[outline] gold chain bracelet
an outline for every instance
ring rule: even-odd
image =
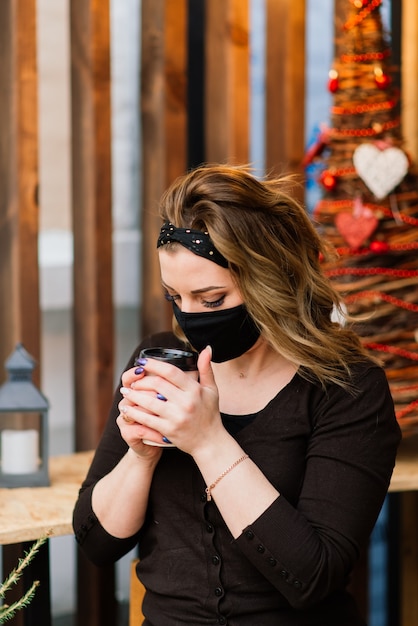
[[[236,461],[229,467],[210,485],[205,489],[206,494],[207,498],[207,501],[211,501],[212,497],[211,492],[214,488],[221,480],[224,477],[230,472],[239,464],[248,458],[249,458],[249,454],[245,454]]]

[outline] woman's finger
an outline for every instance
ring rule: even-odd
[[[140,366],[136,366],[123,372],[121,379],[122,379],[122,384],[129,387],[131,384],[140,379],[144,376],[144,368]]]

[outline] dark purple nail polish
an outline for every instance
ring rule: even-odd
[[[135,369],[135,374],[138,375],[143,373],[144,372],[144,368],[143,367],[139,367]]]
[[[166,443],[170,444],[172,443],[167,437],[163,436],[162,439],[163,442]]]
[[[136,359],[135,360],[135,365],[143,366],[147,363],[147,359],[145,358],[138,358]]]
[[[163,401],[167,401],[167,400],[162,394],[158,393],[157,392],[156,396],[159,400]]]

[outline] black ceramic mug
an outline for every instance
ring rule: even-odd
[[[197,379],[198,377],[198,372],[197,363],[198,353],[189,351],[185,351],[177,349],[157,347],[152,348],[145,348],[140,351],[139,359],[147,358],[151,358],[166,362],[174,365],[183,371],[188,372]],[[164,442],[158,443],[144,438],[143,443],[150,445],[161,447],[176,447],[171,443],[166,443]]]

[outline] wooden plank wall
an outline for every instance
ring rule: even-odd
[[[31,355],[39,362],[40,356],[40,327],[38,254],[37,247],[39,210],[38,201],[38,128],[36,46],[36,0],[3,0],[0,4],[0,179],[1,183],[0,204],[0,365],[0,381],[4,378],[3,364],[18,342],[22,342]],[[39,366],[34,372],[35,381],[39,384],[40,372]]]
[[[113,388],[113,343],[112,248],[111,143],[110,49],[109,0],[71,0],[70,8],[71,57],[72,194],[74,247],[74,359],[77,365],[74,370],[76,411],[78,418],[76,425],[76,451],[91,449],[96,445],[106,419]]]
[[[206,4],[205,29],[205,65],[203,69],[205,80],[205,148],[204,161],[211,162],[248,163],[249,159],[249,34],[249,9],[248,2],[237,0],[213,0]]]
[[[284,0],[280,2],[273,0],[266,0],[266,26],[267,30],[266,67],[266,171],[279,175],[288,172],[302,176],[303,174],[301,163],[304,147],[305,123],[305,29],[306,5],[305,0]],[[303,200],[303,191],[301,190],[299,199]]]
[[[74,351],[75,409],[76,418],[75,441],[77,451],[92,449],[97,445],[111,404],[114,386],[114,324],[112,282],[112,208],[111,185],[111,113],[110,70],[110,0],[70,0],[71,63],[72,182],[72,205],[74,248],[73,284],[74,288],[73,339]],[[77,574],[78,626],[102,625],[113,626],[117,616],[116,600],[114,595],[115,571],[113,566],[97,569],[81,553],[77,552]]]
[[[38,199],[39,172],[38,167],[38,129],[36,43],[36,0],[1,0],[0,5],[0,382],[4,382],[5,374],[3,364],[18,343],[22,343],[38,364],[33,373],[34,383],[40,385],[40,325],[38,253],[37,247],[39,210]],[[3,547],[3,580],[23,554],[24,547],[19,544]],[[13,602],[19,598],[23,589],[20,583],[13,589],[8,597],[8,602]],[[10,622],[11,626],[20,626],[23,617],[19,615]],[[41,591],[43,600],[49,601],[49,589]],[[48,557],[48,550],[44,546],[43,553]]]
[[[418,165],[418,116],[417,112],[418,94],[418,5],[416,0],[404,0],[399,4],[392,4],[392,18],[400,32],[398,46],[399,50],[400,70],[402,129],[405,142],[405,147],[416,165]],[[399,496],[399,541],[398,545],[399,555],[399,619],[401,626],[409,626],[418,623],[418,568],[418,492],[405,492]]]
[[[416,163],[418,163],[418,116],[417,112],[418,94],[418,3],[414,0],[403,0],[401,14],[401,27],[402,31],[401,44],[401,58],[402,62],[401,69],[402,95],[402,122],[408,150]]]
[[[416,0],[402,0],[400,12],[401,17],[400,22],[401,35],[400,40],[402,99],[402,127],[407,149],[415,163],[418,164],[418,115],[417,111],[418,95],[418,5]],[[400,510],[401,518],[400,533],[401,537],[400,546],[400,621],[403,626],[418,624],[418,564],[418,492],[409,492],[402,495],[400,499]]]

